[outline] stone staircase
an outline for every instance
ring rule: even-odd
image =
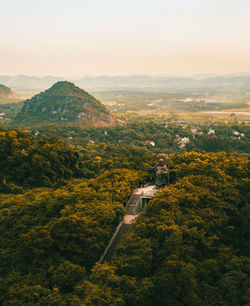
[[[100,263],[107,261],[105,262],[110,262],[115,250],[117,245],[120,241],[123,236],[124,235],[133,230],[133,225],[131,224],[127,224],[123,222],[122,222],[121,226],[118,231],[117,234],[112,237],[113,238],[112,242],[109,247],[108,247],[106,252],[102,259],[98,262]]]
[[[145,208],[146,204],[153,196],[156,191],[156,186],[147,186],[147,187],[135,189],[131,195],[129,200],[126,206],[127,212],[123,219],[117,227],[104,252],[102,256],[99,261],[99,263],[110,262],[115,251],[117,245],[125,234],[133,230],[134,225],[134,221],[137,217]]]
[[[127,214],[134,214],[135,209],[138,204],[139,200],[140,202],[141,196],[141,195],[134,192],[133,192],[126,206],[127,212]]]

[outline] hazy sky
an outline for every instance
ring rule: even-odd
[[[79,76],[89,74],[177,74],[250,72],[250,0],[0,0],[0,74],[11,74]]]

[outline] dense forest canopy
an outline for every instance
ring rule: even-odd
[[[174,182],[168,189],[163,189],[149,204],[145,213],[138,218],[135,232],[127,236],[119,246],[111,266],[96,265],[90,281],[85,286],[94,299],[95,295],[92,283],[101,291],[107,300],[114,301],[119,297],[123,304],[130,305],[244,305],[250,302],[249,289],[250,239],[249,222],[249,165],[247,160],[228,155],[223,153],[211,154],[188,153],[181,155],[177,155],[173,158]],[[134,281],[133,289],[127,291],[122,289],[114,294],[115,287],[125,279]],[[105,280],[99,276],[102,274],[106,276]]]
[[[89,145],[85,147],[77,147],[67,144],[58,138],[54,137],[46,138],[36,138],[28,133],[17,130],[8,131],[3,129],[0,133],[0,191],[3,193],[18,193],[30,187],[55,187],[63,184],[73,178],[93,178],[108,170],[125,168],[132,170],[137,170],[140,175],[140,181],[143,182],[148,176],[147,172],[151,169],[156,157],[143,147],[120,145],[122,146],[109,146],[104,144],[98,145]]]
[[[197,124],[192,124],[185,121],[175,122],[168,123],[166,122],[156,122],[152,120],[133,120],[122,126],[116,127],[84,128],[75,125],[71,126],[44,125],[32,128],[30,132],[38,137],[50,137],[58,135],[69,143],[85,146],[92,142],[96,145],[121,146],[135,146],[147,148],[150,152],[159,153],[181,153],[186,151],[211,152],[217,152],[221,151],[232,152],[239,154],[245,153],[249,153],[250,149],[249,141],[250,133],[250,128],[248,124],[240,123],[236,120],[232,120],[227,123],[221,122]],[[156,145],[151,146],[150,141]]]
[[[249,253],[250,249],[249,216],[249,163],[247,159],[226,153],[199,153],[191,152],[163,155],[170,169],[170,187],[160,191],[149,203],[145,212],[137,218],[134,231],[123,238],[110,264],[96,264],[118,224],[125,213],[125,205],[133,189],[137,186],[150,180],[150,171],[157,161],[159,155],[145,145],[103,142],[74,146],[54,137],[45,138],[16,130],[1,130],[1,156],[0,233],[0,304],[5,305],[200,305],[243,305],[249,303]],[[147,125],[149,131],[166,129],[157,125]],[[105,130],[99,129],[95,133],[100,138]],[[186,133],[184,129],[174,126],[170,128]],[[145,131],[143,123],[140,128]],[[127,135],[132,135],[128,129]]]
[[[17,192],[21,191],[22,187],[29,187],[52,186],[52,184],[81,175],[77,162],[79,154],[75,149],[67,145],[56,138],[35,140],[30,134],[15,130],[10,131],[4,131],[0,132],[0,192]]]

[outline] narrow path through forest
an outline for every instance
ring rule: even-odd
[[[127,213],[117,227],[102,256],[99,261],[99,263],[110,262],[117,246],[123,236],[134,229],[134,222],[141,212],[145,209],[146,205],[150,198],[152,198],[156,190],[155,186],[148,186],[144,188],[135,189],[131,195],[126,207]]]

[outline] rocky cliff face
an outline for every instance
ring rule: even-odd
[[[14,92],[8,87],[0,84],[0,99],[6,100],[11,99],[20,99],[20,96],[18,95]]]
[[[82,89],[67,81],[59,81],[47,90],[37,95],[30,99],[26,100],[22,109],[17,115],[15,121],[21,123],[29,124],[52,123],[77,123],[89,126],[109,126],[118,125],[119,121],[115,117],[111,115],[107,108],[99,101]]]

